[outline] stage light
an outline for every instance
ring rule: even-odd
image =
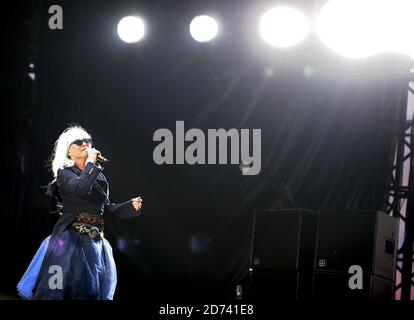
[[[306,37],[309,32],[309,23],[306,17],[302,13],[295,9],[290,7],[276,7],[265,12],[261,18],[259,25],[259,30],[263,39],[271,45],[277,47],[287,47],[292,46],[302,41]]]
[[[385,22],[388,32],[386,33],[387,37],[388,50],[408,55],[410,57],[414,56],[414,37],[413,39],[414,23],[413,15],[414,13],[414,1],[410,0],[383,0],[382,11]]]
[[[144,23],[141,18],[132,16],[128,16],[121,19],[118,24],[117,31],[119,36],[124,42],[129,43],[133,43],[138,41],[142,39],[145,33],[145,28]]]
[[[377,30],[381,26],[377,20],[380,15],[375,11],[379,8],[375,6],[372,0],[365,1],[363,0],[349,0],[345,1],[339,0],[332,0],[326,4],[321,10],[317,21],[316,30],[319,37],[328,47],[337,53],[349,58],[362,58],[381,52],[383,43]]]
[[[195,40],[199,42],[208,42],[215,38],[218,33],[218,24],[214,19],[210,17],[205,15],[201,15],[194,18],[190,24],[190,33]]]
[[[330,0],[321,10],[317,21],[316,30],[318,35],[324,44],[337,53],[343,56],[356,59],[368,57],[379,53],[388,52],[398,52],[403,54],[414,55],[414,44],[411,33],[414,27],[414,22],[411,16],[414,11],[414,1],[404,0]]]

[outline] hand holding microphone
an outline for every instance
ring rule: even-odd
[[[100,151],[94,148],[87,148],[88,157],[86,161],[87,162],[91,162],[95,164],[96,163],[102,166],[106,164],[108,161],[108,159],[102,156]]]

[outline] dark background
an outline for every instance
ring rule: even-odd
[[[291,50],[275,50],[267,47],[256,35],[256,18],[267,3],[243,1],[125,1],[14,1],[3,4],[2,22],[5,33],[1,64],[1,119],[2,144],[1,243],[2,249],[0,291],[15,295],[15,287],[41,242],[51,231],[59,216],[54,211],[54,203],[43,194],[52,176],[46,165],[56,139],[69,123],[78,123],[92,134],[95,145],[110,161],[104,172],[110,183],[112,202],[120,202],[141,194],[144,200],[143,215],[128,221],[117,221],[108,217],[105,234],[113,247],[119,279],[115,300],[132,299],[148,294],[171,296],[180,294],[186,297],[204,295],[232,298],[235,286],[248,274],[253,209],[301,207],[313,209],[326,208],[383,210],[385,187],[394,152],[394,136],[384,126],[393,126],[398,110],[398,100],[406,93],[408,62],[401,56],[383,55],[358,62],[343,59],[330,52],[313,35]],[[153,133],[160,128],[167,128],[174,132],[177,120],[184,120],[186,129],[262,129],[262,170],[257,176],[243,176],[238,165],[156,165],[153,161]],[[200,44],[192,40],[187,27],[194,16],[205,12],[214,14],[220,21],[220,36],[210,43]],[[117,37],[116,27],[121,17],[137,13],[147,21],[147,34],[144,40],[130,46]],[[64,30],[48,29],[48,6],[58,3],[63,8]],[[312,7],[304,1],[289,1],[310,12]],[[36,73],[35,82],[28,77],[28,71]]]

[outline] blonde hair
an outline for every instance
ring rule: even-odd
[[[54,181],[56,180],[58,170],[67,167],[74,165],[74,161],[68,157],[68,149],[71,143],[76,140],[81,139],[91,139],[91,136],[85,129],[78,125],[72,125],[65,129],[56,141],[54,145],[54,149],[50,159],[51,168],[53,173]]]

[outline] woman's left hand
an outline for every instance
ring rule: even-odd
[[[138,211],[141,209],[142,205],[142,199],[141,197],[137,197],[132,199],[132,204],[135,210]]]

